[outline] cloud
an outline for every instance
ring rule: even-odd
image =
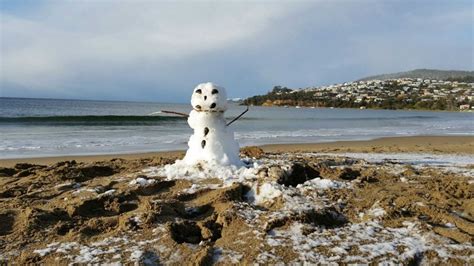
[[[359,78],[364,75],[414,67],[426,67],[473,68],[465,53],[472,53],[472,13],[466,12],[466,5],[449,5],[443,1],[429,6],[422,0],[418,5],[388,2],[369,1],[257,2],[239,1],[183,1],[177,2],[125,1],[50,1],[28,8],[16,7],[14,12],[7,9],[1,10],[1,32],[0,96],[20,96],[119,99],[165,101],[187,101],[189,92],[196,83],[212,80],[230,88],[230,96],[245,96],[264,91],[277,84],[299,87],[309,86]],[[437,55],[448,50],[452,52],[447,60]],[[465,38],[459,42],[452,37]],[[471,29],[470,36],[463,32]]]
[[[271,26],[272,20],[289,14],[294,5],[253,5],[233,3],[201,2],[184,3],[156,2],[122,2],[118,4],[90,2],[60,3],[55,2],[43,7],[32,16],[24,17],[2,14],[2,81],[22,87],[54,92],[66,86],[77,89],[91,81],[95,82],[99,85],[112,87],[124,81],[135,79],[145,81],[165,79],[169,68],[196,55],[222,49],[234,43],[249,41]],[[127,73],[136,77],[114,77],[118,82],[113,82],[114,75]],[[205,68],[207,65],[195,65],[194,68]],[[140,73],[147,73],[154,76],[143,77]]]

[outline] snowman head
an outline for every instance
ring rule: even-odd
[[[216,85],[210,82],[206,83],[201,83],[194,89],[191,101],[194,110],[198,111],[217,112],[223,112],[227,110],[227,96],[225,88]]]

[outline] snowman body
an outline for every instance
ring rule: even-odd
[[[194,90],[191,102],[193,108],[188,118],[188,123],[194,131],[188,142],[189,147],[183,160],[186,163],[192,165],[206,162],[211,164],[224,165],[234,165],[238,166],[242,165],[239,156],[239,146],[234,137],[234,133],[226,126],[226,122],[224,118],[224,113],[227,109],[227,97],[225,89],[210,83],[204,83],[197,86]]]

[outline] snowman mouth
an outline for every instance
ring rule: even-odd
[[[192,109],[196,111],[196,112],[209,113],[224,113],[224,111],[220,110],[201,110],[194,108]]]

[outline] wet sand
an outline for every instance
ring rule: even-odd
[[[460,154],[474,154],[474,136],[412,136],[408,137],[390,137],[364,141],[342,141],[323,143],[283,144],[273,144],[259,146],[266,152],[312,152],[333,153],[356,152],[368,153],[372,152],[381,153],[398,153],[402,152],[417,153],[426,153],[441,154],[445,153]],[[92,155],[80,155],[62,156],[31,158],[5,159],[0,159],[0,167],[11,167],[18,163],[45,164],[51,164],[63,161],[74,160],[78,162],[90,162],[108,160],[119,158],[129,160],[146,158],[158,156],[163,157],[168,157],[183,156],[185,151],[164,151],[162,152],[155,152],[124,154]]]
[[[326,143],[302,144],[265,145],[261,147],[267,152],[326,152],[333,153],[354,152],[369,153],[373,152],[380,153],[397,153],[401,152],[418,153],[424,153],[443,154],[447,153],[458,154],[474,154],[474,136],[411,136],[407,137],[390,137],[364,141],[342,141]]]

